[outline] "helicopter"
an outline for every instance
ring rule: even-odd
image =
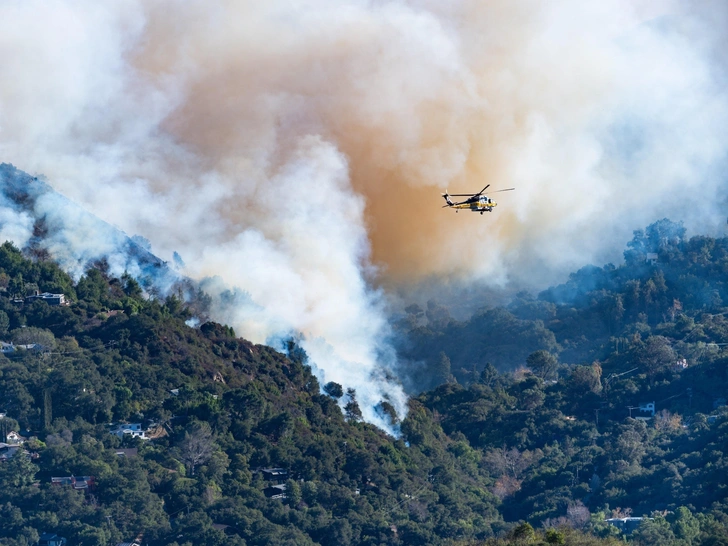
[[[492,199],[482,194],[491,186],[488,183],[480,192],[473,194],[450,194],[446,191],[442,195],[447,204],[442,207],[455,208],[457,213],[461,209],[470,210],[474,212],[480,212],[481,216],[485,212],[492,212],[493,208],[498,205]],[[468,197],[465,201],[453,202],[449,197]],[[492,193],[495,193],[514,190],[516,188],[506,188],[508,189],[497,190]]]

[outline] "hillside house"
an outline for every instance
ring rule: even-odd
[[[145,432],[142,427],[142,423],[122,423],[116,425],[111,428],[109,432],[121,438],[125,435],[129,435],[133,437],[137,437],[146,440],[148,438]]]
[[[634,417],[635,419],[644,421],[648,421],[654,417],[655,413],[655,402],[651,402],[649,403],[641,403],[638,407],[639,414]]]
[[[20,344],[16,345],[12,343],[0,342],[0,351],[4,354],[10,354],[15,352],[19,349],[30,350],[37,350],[42,351],[44,347],[40,344],[33,344],[35,343],[27,344]]]
[[[67,542],[65,538],[53,533],[43,533],[39,539],[38,546],[66,546]]]
[[[278,481],[287,479],[288,475],[288,470],[281,468],[275,467],[277,468],[265,468],[260,470],[260,471],[264,478],[268,481]]]
[[[77,490],[82,490],[86,491],[95,487],[95,476],[69,476],[67,477],[51,477],[51,484],[57,486],[70,486]]]
[[[49,305],[59,306],[60,305],[66,305],[67,303],[64,294],[54,294],[46,292],[41,294],[36,292],[36,294],[26,297],[25,300],[26,303],[31,303],[34,301],[43,301]]]
[[[280,485],[275,485],[267,487],[263,490],[265,496],[272,499],[286,499],[286,484],[278,484]]]
[[[17,452],[21,450],[20,445],[12,445],[5,443],[0,443],[0,462],[6,461],[14,456]]]
[[[618,528],[623,532],[627,534],[631,533],[641,524],[643,520],[653,518],[637,517],[625,517],[623,518],[614,518],[606,519],[605,521],[610,524]]]
[[[20,445],[24,443],[27,439],[14,431],[11,431],[6,434],[6,440],[8,444],[16,445]]]

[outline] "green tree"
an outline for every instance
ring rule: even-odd
[[[141,299],[143,296],[143,292],[138,282],[126,271],[121,278],[122,284],[122,288],[125,294],[129,297],[135,299]]]
[[[354,422],[362,420],[363,416],[362,412],[356,399],[356,391],[352,388],[347,388],[347,396],[349,400],[344,408],[346,419],[350,421]]]
[[[443,352],[440,352],[435,367],[435,385],[452,382],[454,379],[451,372],[451,362],[447,355]]]
[[[39,346],[44,350],[51,350],[55,348],[56,344],[55,335],[49,330],[30,326],[23,328],[17,328],[11,332],[11,338],[16,345],[35,345]]]
[[[601,381],[602,369],[599,363],[594,363],[589,366],[584,366],[578,365],[573,368],[568,381],[568,384],[572,392],[579,393],[597,393],[601,392],[602,386]]]
[[[10,324],[10,320],[8,314],[4,311],[0,310],[0,335],[8,333],[7,332]]]
[[[499,376],[499,374],[497,370],[491,363],[487,363],[481,373],[480,382],[488,387],[492,387],[495,382]]]
[[[663,336],[658,335],[656,336],[651,336],[645,343],[643,347],[638,354],[639,364],[644,367],[647,372],[649,377],[652,379],[663,369],[673,364],[677,358],[675,353],[672,348],[670,340]]]
[[[25,452],[20,450],[6,462],[0,465],[0,478],[6,487],[19,487],[32,484],[39,469],[31,460],[29,455]]]
[[[516,542],[519,543],[530,543],[536,539],[536,535],[535,531],[532,526],[528,523],[522,523],[513,529],[509,536]]]
[[[658,516],[653,519],[644,519],[638,528],[632,534],[631,538],[634,543],[640,546],[653,546],[657,545],[664,546],[677,546],[674,534],[670,527],[669,523],[662,516]]]
[[[327,383],[323,388],[324,392],[330,396],[337,399],[342,397],[344,393],[342,385],[338,383],[332,381]]]
[[[188,470],[190,475],[193,476],[198,465],[203,464],[209,460],[216,448],[212,431],[207,422],[201,422],[194,425],[190,431],[186,431],[183,439],[179,445],[177,450],[180,460]]]
[[[14,297],[18,296],[22,296],[24,292],[24,282],[22,273],[18,273],[17,275],[13,276],[10,280],[8,284],[8,291],[10,295]]]
[[[698,520],[687,507],[679,507],[675,512],[674,520],[672,523],[672,529],[676,537],[682,540],[688,546],[694,544],[700,533],[700,524]]]
[[[536,376],[544,380],[552,379],[556,378],[559,363],[556,357],[546,350],[539,350],[529,355],[526,360],[526,364]]]

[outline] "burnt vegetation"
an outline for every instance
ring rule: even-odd
[[[0,246],[0,339],[17,347],[0,357],[0,433],[18,432],[29,440],[0,466],[0,543],[8,546],[35,544],[43,532],[57,533],[73,544],[92,545],[131,541],[142,532],[144,543],[159,545],[348,544],[621,544],[728,545],[727,493],[728,361],[728,239],[686,238],[682,227],[664,220],[634,235],[621,266],[587,267],[572,275],[566,283],[535,296],[520,294],[508,307],[486,308],[464,323],[452,320],[444,307],[432,302],[425,309],[413,304],[398,323],[401,360],[410,362],[408,382],[413,397],[397,440],[362,421],[355,391],[333,382],[320,386],[293,340],[289,347],[290,358],[268,347],[245,342],[229,326],[208,322],[195,329],[186,325],[193,312],[178,296],[145,298],[141,285],[128,276],[115,280],[102,269],[91,269],[76,283],[48,260],[30,259],[8,243]],[[28,289],[65,294],[71,306],[19,302]],[[140,423],[153,439],[111,434],[109,423]],[[87,490],[50,483],[57,476],[94,476]],[[606,523],[605,518],[646,516],[631,533]]]

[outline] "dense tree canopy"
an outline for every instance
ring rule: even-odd
[[[2,432],[16,431],[31,439],[0,467],[0,544],[34,544],[43,532],[57,533],[76,545],[109,544],[132,540],[142,532],[146,543],[157,545],[345,544],[577,544],[612,545],[621,543],[708,546],[728,543],[726,507],[728,359],[727,239],[686,238],[680,226],[664,221],[634,235],[624,266],[585,267],[566,282],[535,297],[520,293],[508,307],[486,308],[465,322],[455,321],[441,304],[411,305],[398,325],[401,361],[413,363],[406,383],[413,396],[397,439],[363,422],[355,391],[345,384],[320,385],[306,364],[306,355],[291,341],[287,356],[236,337],[232,328],[209,321],[197,329],[185,325],[191,311],[180,298],[147,299],[130,275],[117,280],[94,268],[76,283],[47,260],[30,259],[8,243],[0,246],[0,339],[38,349],[19,348],[0,357],[0,411],[7,413]],[[73,304],[64,307],[19,300],[27,285],[42,291],[63,292]],[[111,434],[110,423],[141,423],[152,440]],[[87,490],[51,483],[51,477],[94,476]],[[644,516],[634,532],[608,524],[606,518]],[[392,406],[384,402],[379,409],[394,416]]]

